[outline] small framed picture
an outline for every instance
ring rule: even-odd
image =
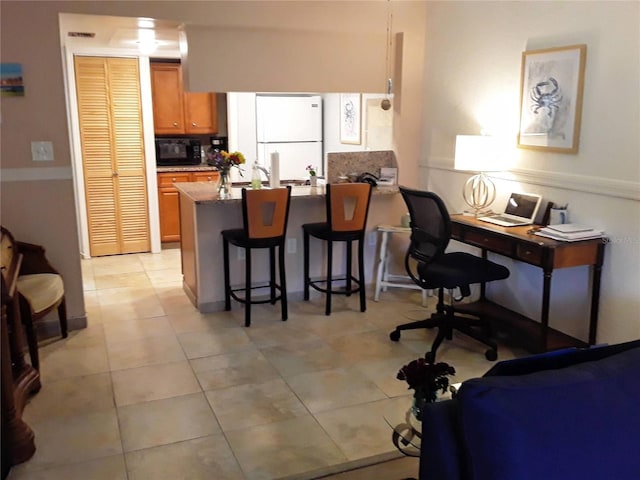
[[[361,144],[361,93],[346,93],[340,95],[340,142],[344,144]]]
[[[0,92],[1,96],[24,96],[24,87],[22,69],[22,65],[19,63],[0,63],[0,74],[1,78],[0,87]]]
[[[569,46],[522,52],[520,125],[518,137],[518,147],[522,148],[567,153],[577,153],[578,149],[581,120],[586,52],[586,45]]]

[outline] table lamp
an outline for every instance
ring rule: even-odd
[[[505,157],[498,138],[484,135],[456,135],[454,169],[479,172],[467,180],[463,189],[463,199],[472,208],[464,212],[476,216],[481,216],[491,212],[489,207],[495,198],[496,193],[495,184],[484,172],[499,171],[505,169]]]

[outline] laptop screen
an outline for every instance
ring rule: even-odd
[[[532,219],[536,212],[540,198],[539,196],[519,193],[512,193],[507,203],[505,213],[508,214],[529,219]]]

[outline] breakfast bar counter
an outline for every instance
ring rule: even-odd
[[[242,187],[233,187],[228,195],[218,195],[216,183],[193,182],[175,184],[180,200],[181,257],[184,289],[192,302],[202,313],[224,310],[224,287],[222,261],[222,230],[242,227]],[[286,267],[288,295],[290,299],[301,299],[303,288],[302,224],[326,221],[325,204],[325,186],[292,186],[287,236]],[[372,284],[378,223],[397,223],[405,208],[397,186],[379,186],[373,188],[369,210],[365,247],[365,275],[367,284]],[[244,249],[231,248],[231,285],[243,284],[244,260]],[[257,284],[268,279],[268,251],[256,251],[252,258],[254,270],[251,276]],[[326,247],[318,242],[317,249],[312,257],[311,270],[312,277],[322,275],[327,263],[323,261]],[[344,271],[344,249],[337,249],[334,253],[334,272]]]

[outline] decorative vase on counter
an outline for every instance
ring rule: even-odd
[[[220,170],[220,182],[218,188],[218,192],[219,196],[228,195],[231,191],[232,183],[230,177],[230,168],[224,168]]]
[[[309,177],[310,185],[312,187],[317,187],[317,176],[314,175]]]

